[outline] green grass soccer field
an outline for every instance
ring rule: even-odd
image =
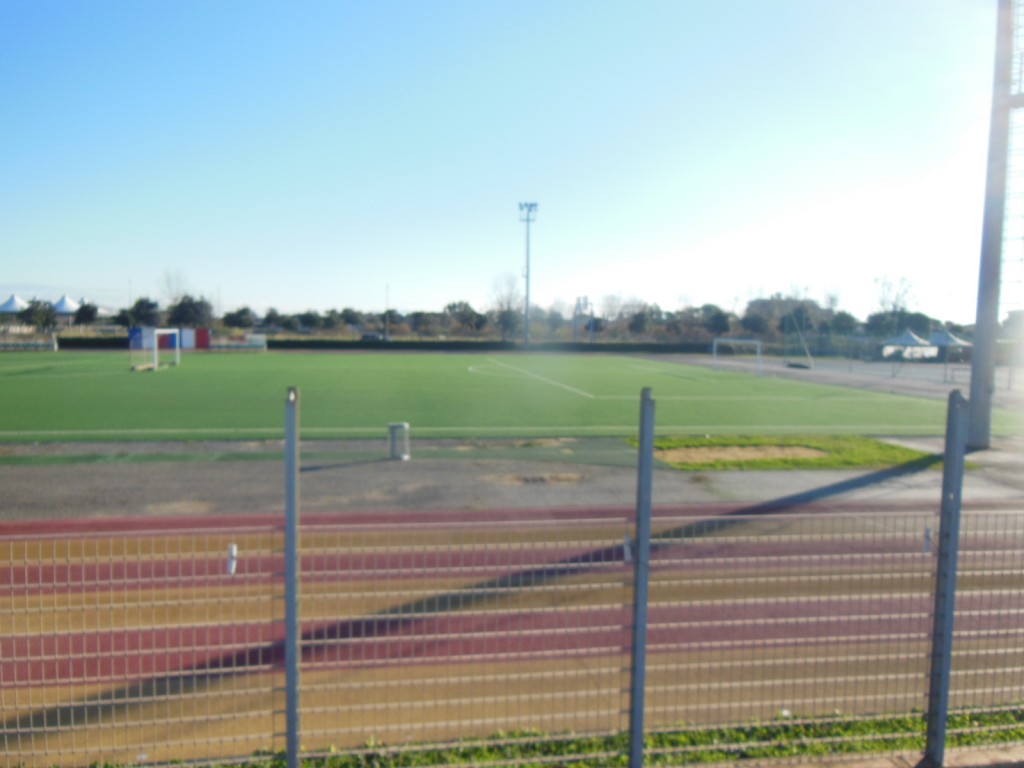
[[[650,386],[657,405],[658,434],[943,434],[946,404],[942,401],[725,372],[669,360],[614,355],[496,354],[349,354],[286,353],[186,355],[183,365],[154,372],[130,372],[126,353],[10,353],[0,356],[0,440],[232,439],[278,437],[283,434],[284,403],[288,386],[300,389],[302,434],[308,438],[380,437],[390,422],[409,422],[418,437],[434,437],[635,435],[641,389]],[[1010,414],[998,412],[992,418],[997,430],[1012,428]]]

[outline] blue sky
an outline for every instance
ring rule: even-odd
[[[525,246],[518,202],[539,203],[531,235],[531,291],[534,304],[571,310],[575,297],[587,295],[600,312],[610,296],[656,303],[666,310],[712,302],[741,313],[748,300],[778,292],[830,300],[862,318],[879,307],[883,284],[906,287],[909,308],[960,323],[974,320],[995,31],[995,0],[779,0],[742,4],[703,0],[604,2],[600,0],[205,1],[5,0],[0,6],[0,293],[54,300],[65,293],[116,308],[144,295],[165,303],[172,287],[207,296],[221,312],[244,306],[288,312],[331,308],[435,310],[460,299],[486,310],[510,277],[522,288]]]

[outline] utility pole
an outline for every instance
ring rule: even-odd
[[[526,224],[526,241],[525,284],[524,345],[529,347],[530,341],[530,225],[535,219],[537,207],[537,202],[519,202],[520,221]]]
[[[999,328],[998,321],[1008,170],[1011,146],[1011,112],[1024,106],[1021,78],[1013,69],[1015,36],[1018,20],[1014,18],[1015,0],[999,0],[998,11],[996,53],[988,159],[977,307],[970,390],[967,447],[972,450],[990,447],[992,398],[995,386],[996,340]]]

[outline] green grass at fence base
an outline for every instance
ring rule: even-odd
[[[913,463],[941,465],[942,456],[928,453],[872,438],[857,436],[785,436],[750,435],[746,436],[698,436],[664,437],[655,439],[655,449],[661,461],[681,470],[722,470],[755,469],[762,470],[882,468]],[[673,460],[667,452],[677,449],[734,448],[805,448],[821,454],[816,456],[770,456],[734,458],[717,458],[706,460]]]
[[[754,458],[692,462],[670,461],[661,456],[661,463],[684,471],[778,469],[876,469],[916,463],[922,468],[941,465],[942,457],[865,437],[776,436],[765,435],[734,437],[664,437],[656,440],[656,449],[738,446],[804,446],[823,451],[826,455],[809,459],[776,459]],[[412,441],[412,454],[415,459],[463,459],[613,466],[636,466],[636,438],[480,439]],[[82,464],[203,463],[282,460],[282,444],[273,442],[255,445],[246,451],[217,449],[210,443],[186,442],[179,447],[164,443],[159,448],[143,446],[134,449],[121,443],[93,444],[87,449],[72,443],[54,451],[43,446],[26,454],[10,448],[0,451],[0,465],[45,466]],[[326,462],[350,464],[383,460],[389,457],[389,448],[384,440],[347,440],[341,445],[327,441],[304,441],[301,459],[302,466]]]
[[[667,732],[648,733],[645,739],[645,765],[709,764],[757,759],[825,757],[831,755],[875,754],[886,752],[923,752],[926,747],[926,719],[922,713],[903,716],[871,719],[845,719],[838,717],[814,719],[788,719],[739,727],[681,728]],[[489,739],[467,740],[454,745],[422,745],[394,748],[372,742],[360,749],[343,752],[329,749],[323,754],[302,759],[306,768],[416,768],[420,766],[514,764],[519,768],[566,765],[608,768],[628,765],[628,733],[575,738],[570,735],[550,735],[536,730],[496,734]],[[962,712],[949,715],[946,747],[991,746],[1024,742],[1024,710],[1018,708],[994,712]],[[284,754],[258,755],[246,766],[284,768],[286,761]]]

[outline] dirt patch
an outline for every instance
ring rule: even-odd
[[[794,458],[809,459],[822,458],[828,455],[825,451],[802,446],[717,446],[687,447],[655,451],[659,460],[672,464],[707,464],[731,461],[753,461],[767,459],[790,459]]]
[[[583,478],[582,474],[576,473],[544,473],[540,474],[528,474],[493,475],[486,478],[491,483],[502,485],[562,485],[577,484],[581,482]]]
[[[515,447],[559,447],[576,442],[576,438],[531,438],[527,439],[513,439],[508,443]]]
[[[525,438],[520,439],[475,441],[454,446],[454,450],[462,452],[473,452],[488,449],[497,449],[509,447],[514,448],[559,448],[562,453],[572,454],[573,450],[570,445],[577,442],[577,438]]]
[[[146,514],[161,516],[194,516],[207,515],[213,511],[215,505],[206,501],[183,501],[149,504],[145,505]]]

